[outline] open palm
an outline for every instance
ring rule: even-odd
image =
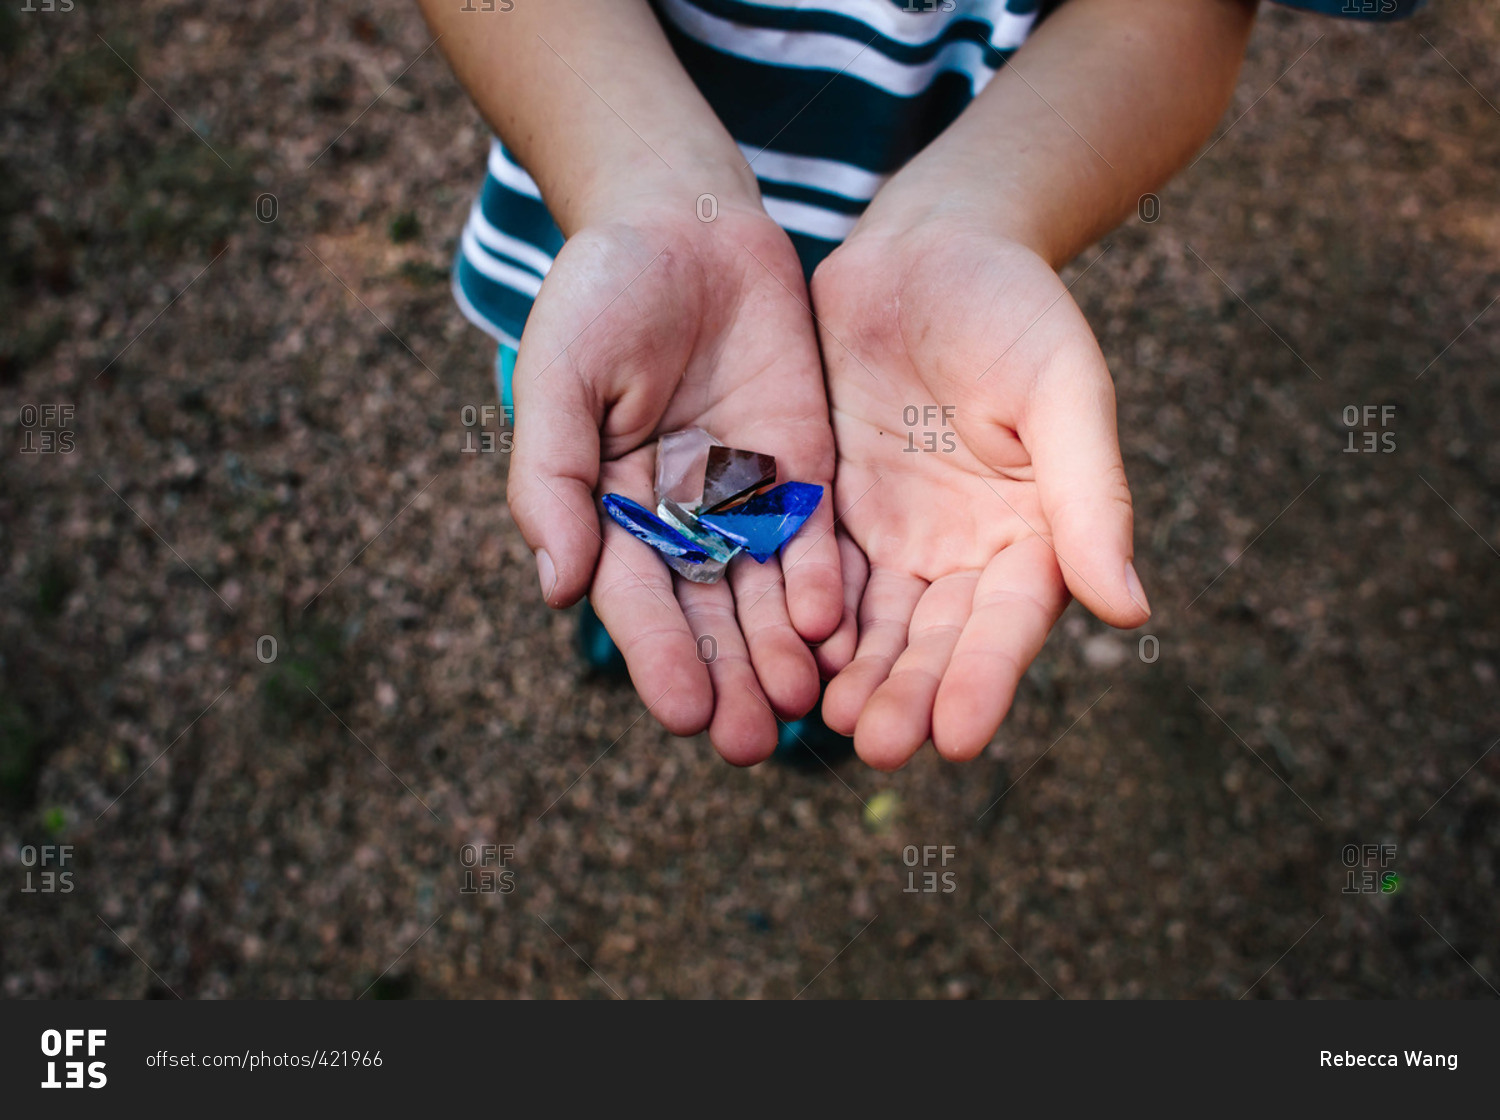
[[[598,496],[617,491],[651,508],[656,438],[667,432],[701,426],[724,443],[777,456],[780,478],[833,485],[833,445],[817,350],[800,265],[787,236],[761,212],[726,208],[711,222],[700,221],[690,202],[640,207],[625,220],[580,231],[568,240],[543,284],[521,343],[515,376],[516,441],[508,494],[512,513],[535,551],[548,604],[565,607],[586,593],[627,661],[637,691],[663,725],[678,735],[709,729],[714,744],[730,762],[759,762],[775,748],[775,716],[800,716],[818,701],[818,672],[807,644],[829,637],[842,612],[838,549],[831,527],[832,502],[826,498],[801,534],[765,566],[741,555],[720,584],[700,585],[673,576],[658,554],[601,514]]]
[[[1113,626],[1139,626],[1150,612],[1131,566],[1132,509],[1116,438],[1113,385],[1091,331],[1057,275],[1039,256],[1015,244],[962,229],[922,228],[920,235],[854,236],[817,271],[813,283],[838,455],[835,505],[839,525],[867,562],[867,580],[860,592],[861,558],[845,551],[846,595],[859,594],[859,646],[831,683],[822,709],[829,726],[854,735],[861,758],[882,769],[900,767],[930,738],[944,757],[966,760],[982,752],[1008,711],[1018,682],[1072,595]]]

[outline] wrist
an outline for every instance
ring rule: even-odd
[[[620,159],[597,161],[558,199],[549,196],[547,200],[565,235],[570,236],[579,229],[628,218],[647,210],[656,213],[675,209],[694,213],[707,223],[722,210],[764,212],[756,179],[735,147],[728,152],[674,149],[659,155],[643,148]]]
[[[991,239],[1019,246],[1044,259],[1056,272],[1098,236],[1098,215],[1062,206],[1005,166],[986,160],[983,152],[955,152],[941,154],[931,150],[916,158],[880,190],[851,235],[899,236],[915,233],[924,238],[945,231],[963,238]]]

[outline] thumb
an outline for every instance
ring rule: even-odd
[[[511,514],[535,555],[542,594],[548,605],[559,609],[575,603],[589,588],[601,548],[599,513],[592,493],[599,478],[600,426],[602,415],[595,398],[565,361],[549,364],[522,341],[513,380],[516,405],[514,446],[506,492]]]
[[[1123,629],[1142,625],[1150,616],[1149,603],[1133,564],[1133,508],[1119,449],[1113,385],[1097,347],[1080,365],[1049,371],[1034,388],[1021,438],[1032,455],[1041,506],[1052,532],[1053,545],[1064,578],[1071,593],[1102,621]]]

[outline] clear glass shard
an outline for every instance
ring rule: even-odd
[[[716,583],[723,577],[727,566],[725,562],[711,559],[696,563],[687,561],[679,557],[663,556],[671,569],[688,580],[697,583]]]
[[[659,517],[696,544],[714,560],[726,564],[741,548],[713,531],[704,528],[692,512],[669,500],[664,500],[659,503],[657,511]]]
[[[710,449],[720,444],[710,434],[699,427],[666,434],[659,438],[657,448],[655,484],[655,496],[658,502],[671,501],[689,510],[696,508],[703,500],[704,481]]]

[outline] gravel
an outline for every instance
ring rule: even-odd
[[[981,761],[954,767],[926,752],[899,774],[727,768],[705,740],[667,737],[628,688],[590,678],[573,657],[571,616],[549,614],[503,500],[508,448],[466,454],[493,430],[490,344],[452,308],[445,271],[484,159],[486,134],[409,3],[149,2],[0,16],[5,316],[0,332],[0,916],[0,988],[7,997],[1342,997],[1492,997],[1499,982],[1500,759],[1496,696],[1500,554],[1500,310],[1500,11],[1478,0],[1440,4],[1405,26],[1363,27],[1265,10],[1220,140],[1161,194],[1159,220],[1128,222],[1074,289],[1119,380],[1121,438],[1137,504],[1137,556],[1157,613],[1141,633],[1114,634],[1073,606],[1026,677],[1014,713]]]

